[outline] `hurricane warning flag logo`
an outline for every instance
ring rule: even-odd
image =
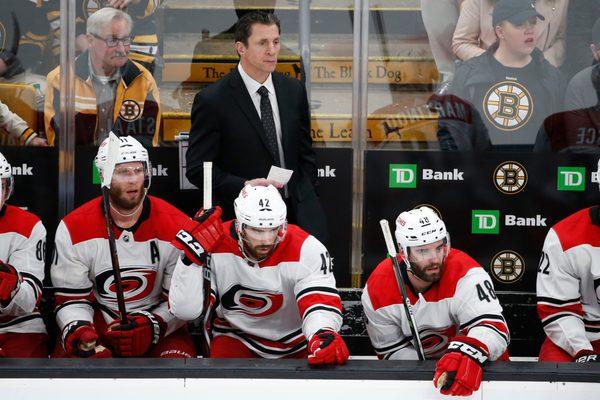
[[[524,189],[527,183],[528,177],[526,169],[520,163],[513,161],[506,161],[496,167],[493,176],[493,181],[497,189],[503,193],[508,194],[514,194],[518,193]]]
[[[528,121],[533,113],[533,100],[527,89],[522,85],[516,82],[505,81],[497,84],[490,88],[484,97],[483,102],[483,109],[486,116],[490,123],[495,127],[504,131],[514,131],[524,126]]]

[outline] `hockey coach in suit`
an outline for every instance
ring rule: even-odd
[[[289,210],[289,221],[298,225],[323,242],[326,238],[327,229],[324,212],[315,191],[316,176],[315,155],[310,134],[310,116],[306,90],[300,81],[275,72],[280,45],[280,22],[275,14],[257,11],[245,15],[237,22],[235,33],[235,47],[240,59],[238,66],[217,82],[204,89],[196,95],[191,114],[192,124],[187,155],[187,176],[191,183],[202,189],[203,181],[203,161],[213,161],[213,185],[216,203],[222,207],[225,215],[233,216],[232,203],[246,183],[257,185],[277,184],[266,179],[272,164],[295,171],[289,183],[280,189]]]

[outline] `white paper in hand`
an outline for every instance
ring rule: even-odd
[[[116,162],[118,161],[120,153],[120,141],[118,137],[111,131],[109,134],[109,136],[107,156],[103,172],[102,181],[102,187],[110,188],[110,186]]]
[[[289,181],[293,173],[293,170],[286,169],[275,166],[271,166],[271,168],[267,177],[268,180],[272,180],[281,184],[286,185]]]

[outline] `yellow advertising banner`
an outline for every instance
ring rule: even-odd
[[[370,142],[437,142],[437,120],[435,115],[385,115],[381,114],[368,116],[366,139]],[[352,142],[352,121],[350,115],[324,115],[314,114],[311,120],[311,135],[314,142]],[[189,113],[164,112],[162,119],[162,133],[164,141],[172,141],[181,132],[189,132],[191,125]]]
[[[439,74],[432,59],[423,58],[399,58],[394,59],[371,60],[368,64],[368,75],[369,83],[378,84],[428,84],[438,82]],[[184,62],[167,60],[163,72],[163,82],[180,82],[211,83],[217,81],[234,68],[238,63],[217,61],[211,62]],[[352,59],[343,59],[341,60],[312,60],[311,65],[311,83],[352,83],[353,79],[352,64]],[[301,79],[302,73],[302,68],[299,61],[280,61],[277,66],[277,71],[294,78]]]

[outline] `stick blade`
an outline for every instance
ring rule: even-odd
[[[119,158],[120,152],[120,141],[118,137],[111,131],[109,134],[109,139],[108,143],[107,156],[104,167],[102,177],[102,187],[110,188],[110,186],[116,163]]]

